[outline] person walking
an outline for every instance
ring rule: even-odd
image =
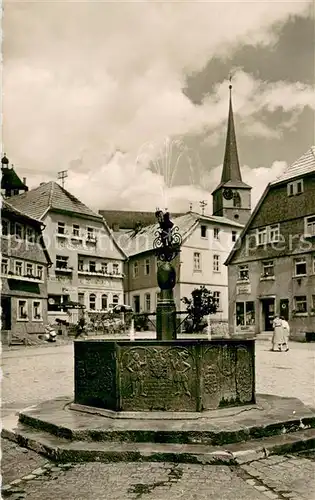
[[[284,338],[284,342],[283,342],[281,350],[285,352],[286,352],[289,350],[288,343],[290,331],[290,327],[288,321],[287,322],[283,316],[279,317],[282,321],[283,332]]]
[[[283,323],[281,319],[278,315],[276,315],[273,322],[273,329],[274,331],[272,339],[272,351],[279,351],[281,352],[283,344],[287,343],[286,342],[286,339],[284,334],[284,330]]]

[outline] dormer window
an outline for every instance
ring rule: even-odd
[[[27,228],[26,231],[26,238],[28,242],[34,242],[35,238],[35,234],[33,229],[31,228]]]
[[[288,183],[287,186],[287,195],[290,196],[298,195],[304,192],[304,190],[303,179],[301,179],[296,181]]]
[[[205,225],[201,225],[200,230],[201,228],[201,236],[202,238],[206,238],[207,236],[207,227]]]

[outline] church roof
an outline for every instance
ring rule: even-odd
[[[220,183],[213,192],[213,193],[223,186],[233,188],[238,188],[242,187],[249,188],[251,187],[249,185],[242,181],[241,171],[240,169],[237,145],[235,129],[233,109],[232,102],[232,85],[229,86],[230,92],[229,105],[229,109],[225,149],[223,165],[221,179]]]
[[[27,192],[10,198],[10,203],[16,208],[21,210],[30,216],[41,220],[45,214],[50,210],[72,213],[98,219],[102,219],[101,215],[98,214],[85,205],[79,200],[56,182],[50,181],[39,185],[38,187]]]

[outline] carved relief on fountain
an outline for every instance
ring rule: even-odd
[[[135,411],[138,408],[144,409],[179,410],[184,406],[189,405],[190,399],[193,410],[195,405],[192,395],[195,383],[195,367],[191,358],[191,354],[186,348],[170,347],[165,348],[156,346],[158,347],[136,347],[129,349],[123,350],[120,360],[120,366],[122,397],[122,406],[127,409],[132,406]]]

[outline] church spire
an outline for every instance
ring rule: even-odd
[[[229,89],[230,93],[228,122],[226,142],[225,151],[222,174],[221,179],[221,183],[225,183],[229,181],[238,181],[242,182],[242,180],[239,163],[237,147],[233,113],[232,102],[232,86],[230,82]],[[230,80],[231,83],[231,77]]]

